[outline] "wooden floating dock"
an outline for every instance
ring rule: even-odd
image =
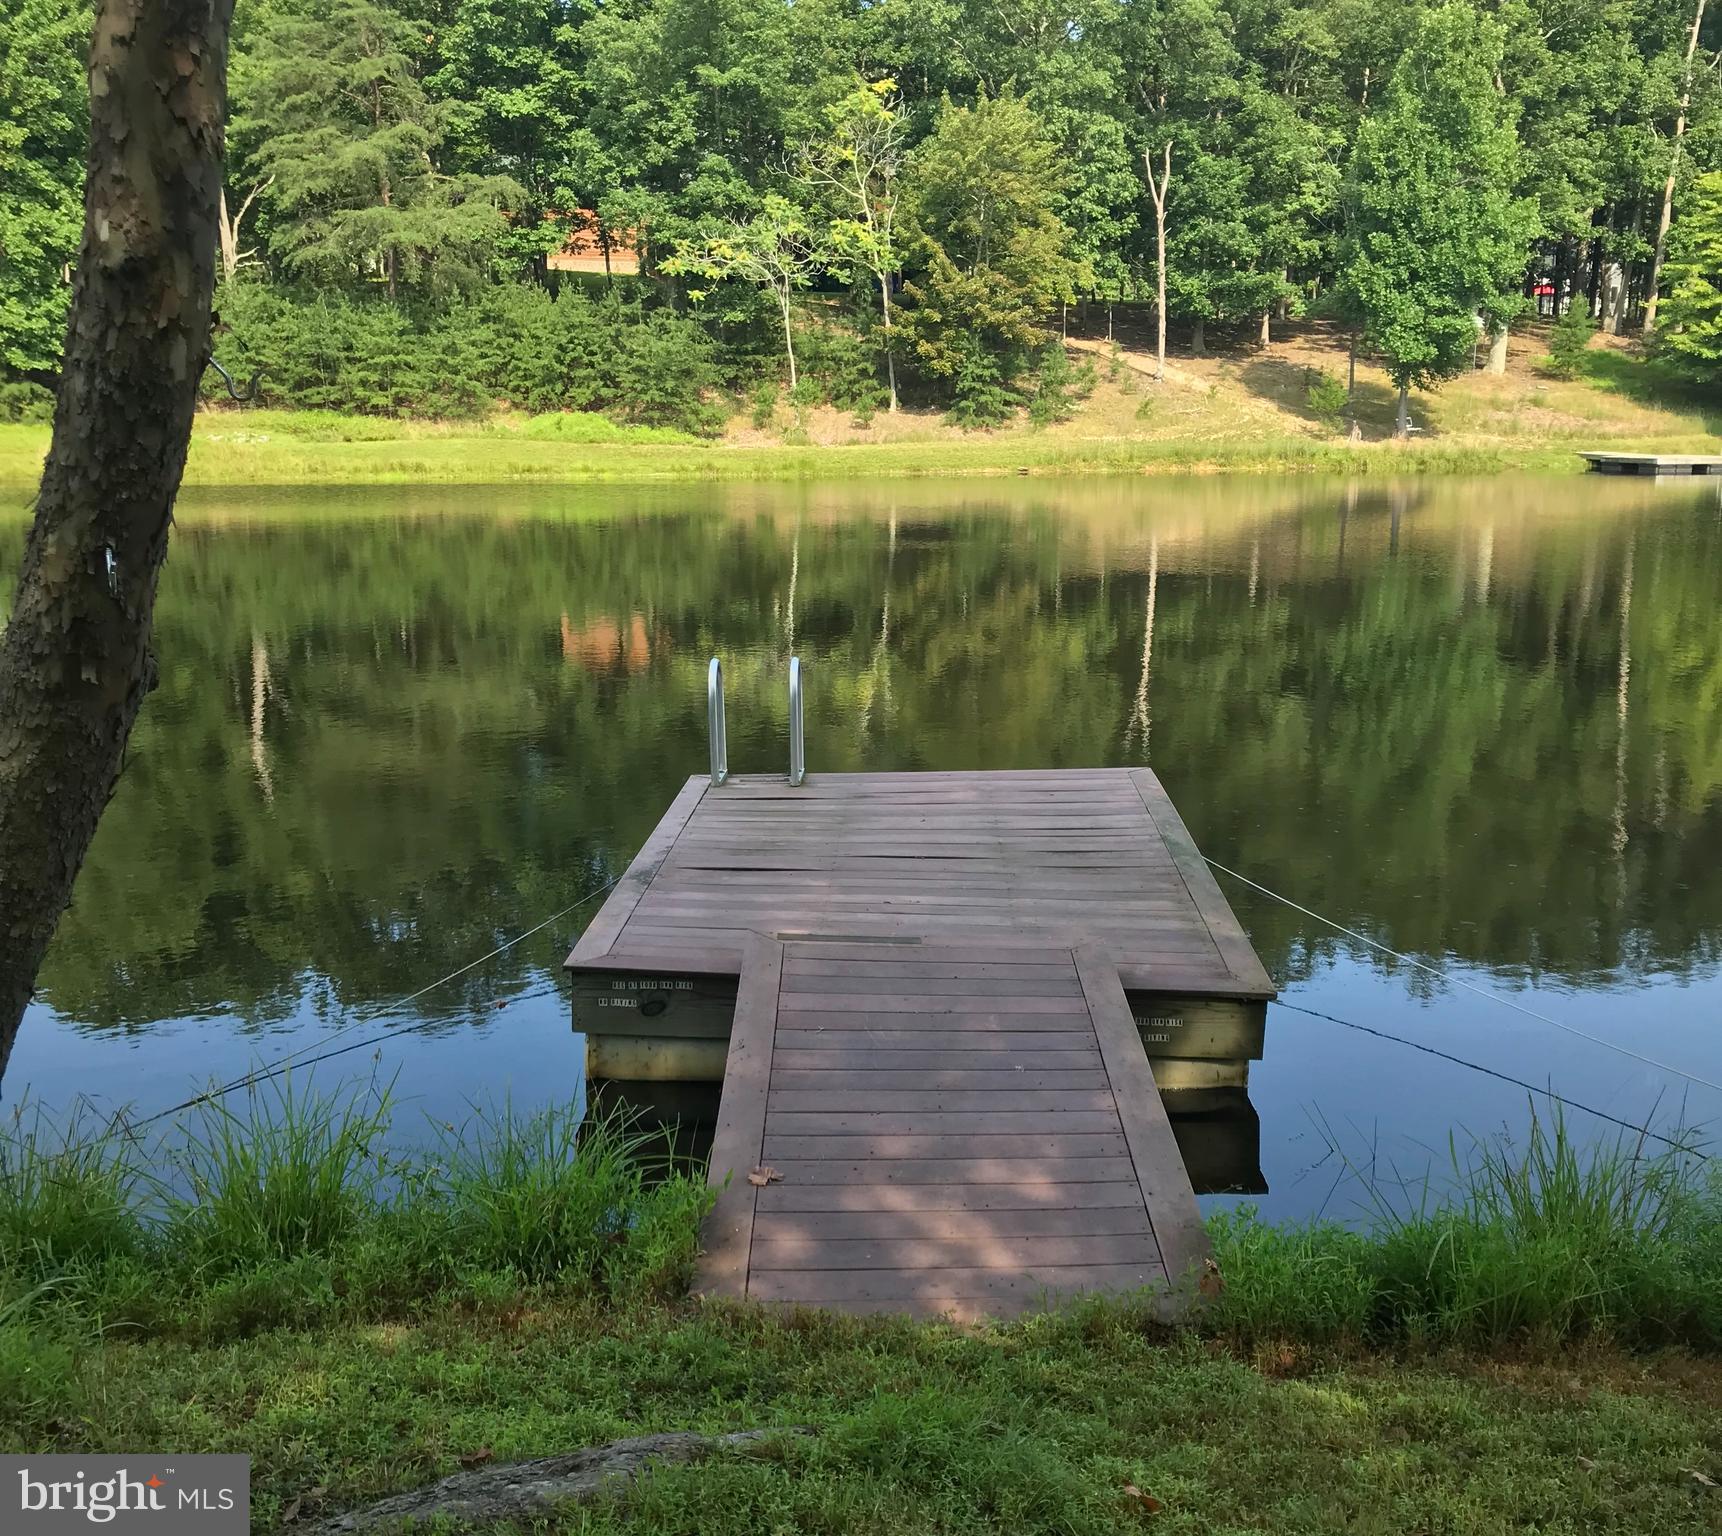
[[[1722,456],[1633,453],[1583,451],[1580,456],[1588,461],[1592,471],[1606,474],[1675,477],[1722,475]]]
[[[1181,1288],[1205,1253],[1193,1192],[1159,1093],[1237,1082],[1261,1049],[1265,1007],[1275,990],[1157,778],[1147,768],[1032,772],[824,774],[793,787],[780,777],[691,778],[570,955],[575,1028],[587,1034],[588,1074],[613,1082],[723,1078],[711,1174],[723,1192],[708,1233],[706,1291],[862,1310],[1004,1313],[1087,1289]],[[759,1188],[746,1177],[763,1165],[783,1175]]]
[[[708,1224],[699,1284],[704,1293],[847,1310],[971,1316],[1005,1314],[1086,1291],[1169,1290],[1169,1277],[1199,1266],[1208,1251],[1193,1192],[1115,971],[1101,952],[1011,945],[782,941],[755,936],[749,940],[710,1171],[721,1192]]]

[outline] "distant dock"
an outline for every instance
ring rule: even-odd
[[[1722,476],[1722,456],[1630,453],[1583,451],[1580,456],[1587,460],[1592,471],[1605,474],[1659,477]]]
[[[711,1177],[724,1190],[709,1230],[702,1284],[708,1292],[860,1310],[999,1314],[1084,1290],[1179,1289],[1206,1254],[1189,1176],[1170,1130],[1160,1092],[1235,1086],[1261,1051],[1265,1007],[1275,990],[1157,778],[1146,769],[819,775],[798,785],[766,775],[690,779],[569,957],[576,1028],[587,1034],[589,1076],[664,1082],[723,1078]],[[782,1177],[748,1182],[761,1165]]]

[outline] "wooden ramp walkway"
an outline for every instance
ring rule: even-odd
[[[720,1196],[707,1224],[699,1288],[707,1294],[856,1311],[974,1316],[1010,1314],[1087,1291],[1180,1290],[1208,1254],[1195,1199],[1115,966],[1100,945],[816,937],[783,940],[754,933],[747,938],[710,1170]]]

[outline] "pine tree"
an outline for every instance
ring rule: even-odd
[[[238,151],[251,165],[274,178],[267,195],[272,243],[291,272],[324,280],[381,279],[392,299],[406,282],[461,284],[477,276],[506,227],[499,209],[520,196],[518,187],[501,177],[440,176],[432,156],[441,139],[442,114],[425,90],[420,71],[429,40],[427,26],[370,0],[305,1],[270,17],[235,68]]]
[[[1666,289],[1656,334],[1658,351],[1682,372],[1705,383],[1722,382],[1722,172],[1713,172],[1699,178],[1693,187],[1690,207],[1673,226],[1670,257],[1664,271]]]

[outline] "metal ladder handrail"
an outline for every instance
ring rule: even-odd
[[[708,729],[711,784],[720,787],[728,777],[726,724],[721,660],[713,655],[708,668]]]
[[[710,781],[713,786],[722,786],[728,777],[726,720],[721,659],[714,655],[709,662],[707,692]],[[791,656],[789,666],[789,719],[790,761],[788,781],[793,788],[804,784],[806,775],[803,696],[800,657]]]
[[[791,656],[789,664],[789,733],[790,761],[788,781],[791,787],[798,787],[804,782],[806,775],[803,718],[803,698],[801,678],[801,665],[799,657]]]

